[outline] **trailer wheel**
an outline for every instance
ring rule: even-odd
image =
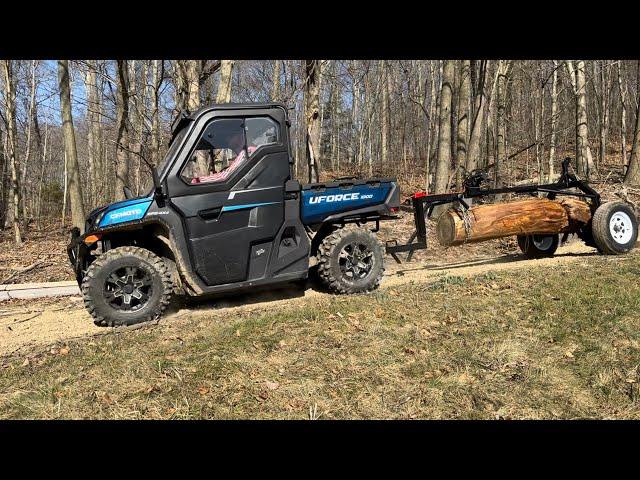
[[[517,241],[518,245],[526,258],[540,258],[553,256],[559,245],[559,234],[553,234],[551,235],[517,235]]]
[[[613,255],[626,253],[632,249],[637,241],[638,233],[638,222],[635,214],[632,208],[626,203],[617,201],[604,203],[597,208],[592,220],[592,231],[595,242],[599,251],[604,254]]]
[[[156,319],[160,316],[169,304],[173,289],[172,275],[162,259],[144,248],[129,246],[125,246],[112,249],[99,256],[89,267],[81,285],[81,290],[86,308],[93,317],[97,326],[120,326],[131,325]]]
[[[348,294],[372,291],[379,286],[384,270],[382,246],[374,234],[367,229],[352,227],[347,227],[336,230],[323,239],[318,249],[318,268],[317,273],[320,280],[330,291],[337,293]]]

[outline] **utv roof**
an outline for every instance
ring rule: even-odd
[[[202,107],[193,112],[187,116],[191,119],[194,119],[206,112],[213,110],[226,110],[249,109],[267,109],[276,107],[283,108],[286,112],[288,107],[284,104],[279,102],[262,102],[260,103],[236,103],[214,104]]]
[[[282,108],[284,111],[288,121],[288,108],[284,103],[278,102],[262,102],[260,103],[237,103],[211,104],[200,108],[189,114],[184,112],[180,112],[173,122],[171,128],[173,133],[178,130],[182,123],[192,121],[196,119],[204,113],[215,110],[254,110],[259,109]]]

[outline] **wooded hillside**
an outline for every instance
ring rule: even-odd
[[[491,179],[497,186],[527,179],[548,179],[557,173],[563,156],[576,157],[576,169],[582,177],[640,185],[640,120],[638,113],[640,62],[625,60],[550,60],[546,61],[474,60],[339,60],[262,60],[186,60],[52,61],[2,60],[0,64],[0,224],[20,242],[26,224],[70,219],[80,227],[86,213],[97,206],[125,197],[121,189],[126,185],[137,195],[146,192],[152,180],[144,160],[157,165],[167,150],[171,122],[180,110],[192,111],[210,103],[280,101],[291,107],[292,137],[297,178],[308,181],[346,175],[395,175],[408,184],[440,192],[459,186],[466,170],[490,166]]]

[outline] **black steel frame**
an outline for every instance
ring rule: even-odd
[[[397,263],[402,263],[397,253],[408,252],[406,262],[410,261],[415,251],[427,248],[427,228],[426,219],[430,218],[435,206],[446,204],[458,204],[462,211],[469,209],[470,205],[465,201],[468,199],[504,193],[527,194],[547,193],[547,198],[554,200],[559,195],[579,197],[589,201],[593,212],[601,204],[600,194],[583,181],[577,178],[574,174],[569,172],[569,164],[571,160],[568,156],[562,163],[562,173],[557,182],[548,184],[534,184],[497,188],[488,188],[484,189],[480,187],[481,177],[477,176],[466,180],[464,191],[429,195],[424,192],[417,192],[412,196],[412,200],[416,229],[409,238],[406,244],[398,245],[397,240],[386,241],[386,253],[391,255]],[[568,189],[576,189],[580,191],[572,191]]]

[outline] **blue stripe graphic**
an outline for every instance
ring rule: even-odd
[[[266,202],[264,203],[258,203],[248,204],[229,206],[224,206],[222,210],[223,212],[226,211],[233,211],[237,210],[246,209],[262,206],[270,205],[279,203],[281,202]]]

